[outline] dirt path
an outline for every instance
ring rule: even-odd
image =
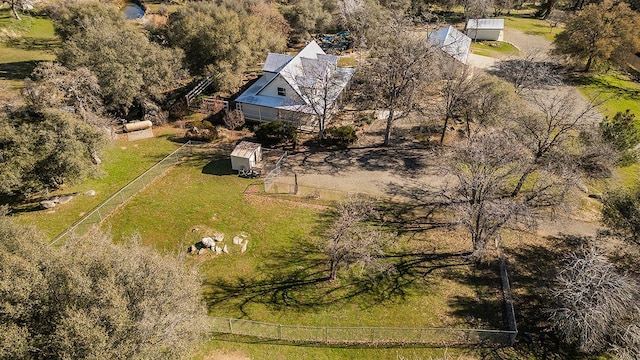
[[[376,120],[359,139],[356,147],[342,150],[311,149],[290,154],[278,181],[288,184],[294,184],[294,174],[297,174],[299,185],[334,190],[350,193],[364,193],[378,196],[382,196],[401,201],[427,201],[433,192],[446,188],[455,182],[453,178],[446,176],[442,168],[442,158],[436,151],[428,149],[416,141],[415,127],[420,124],[404,119],[394,127],[393,147],[381,147],[384,130],[384,120]],[[546,220],[540,222],[539,231],[541,235],[560,236],[558,235],[595,236],[600,226],[589,217],[564,215],[552,221]],[[514,29],[507,29],[504,39],[524,51],[536,51],[545,59],[550,59],[551,42],[539,36],[528,35]],[[548,90],[553,92],[572,93],[576,95],[576,109],[586,106],[588,101],[573,87],[563,86]],[[488,60],[480,58],[483,67],[491,67],[495,59]],[[597,112],[588,117],[589,121],[596,121],[601,117]]]
[[[550,53],[553,47],[552,42],[543,37],[535,35],[530,35],[514,29],[506,28],[504,35],[504,41],[510,43],[526,54],[536,54],[542,61],[550,58]]]

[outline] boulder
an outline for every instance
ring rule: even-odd
[[[50,209],[55,207],[58,203],[57,201],[53,200],[45,200],[40,202],[40,206],[44,209]]]
[[[188,247],[187,252],[190,253],[194,253],[198,250],[197,249],[195,245],[192,245]]]
[[[227,245],[225,244],[223,248],[222,249],[223,252],[227,254],[229,253]]]
[[[202,249],[198,250],[198,255],[201,255],[205,253],[206,252],[206,248],[200,248]]]
[[[215,246],[214,250],[216,254],[216,255],[220,255],[222,252],[222,248]]]
[[[74,196],[70,195],[66,195],[58,198],[58,202],[59,204],[63,204],[67,203],[72,200]]]
[[[236,236],[232,239],[234,245],[241,245],[244,239],[242,237]]]
[[[222,233],[215,233],[213,237],[213,240],[217,241],[215,242],[220,242],[224,240],[224,234]]]
[[[87,191],[83,194],[90,196],[94,196],[96,195],[96,191],[94,190],[89,190]]]
[[[214,246],[214,239],[213,239],[209,237],[204,237],[206,238],[202,238],[201,242],[204,247],[206,248],[210,248]]]
[[[241,253],[245,253],[247,249],[248,241],[249,240],[245,240],[243,244],[242,243]]]

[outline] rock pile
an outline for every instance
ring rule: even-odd
[[[222,243],[224,240],[224,233],[214,233],[212,237],[204,237],[199,241],[187,248],[188,253],[200,255],[207,253],[208,248],[217,255],[230,253],[230,249],[227,245]],[[238,235],[233,237],[233,244],[241,247],[241,253],[245,253],[247,250],[248,241],[246,238],[247,236],[244,232]]]

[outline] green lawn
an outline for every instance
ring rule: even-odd
[[[66,186],[62,189],[51,193],[50,196],[73,193],[77,192],[81,194],[89,190],[96,190],[96,196],[80,195],[68,203],[49,210],[40,210],[37,203],[38,199],[33,202],[17,206],[15,210],[18,214],[17,218],[24,223],[35,225],[49,237],[53,238],[78,220],[85,214],[154,164],[182,145],[166,140],[175,130],[167,128],[155,129],[157,137],[133,142],[129,142],[125,139],[114,141],[106,150],[102,158],[101,176],[73,186]]]
[[[519,15],[503,16],[505,20],[505,28],[512,28],[520,31],[526,34],[542,36],[551,41],[555,40],[555,36],[563,30],[562,27],[557,27],[551,28],[548,22],[531,17],[533,16],[528,14]]]
[[[493,41],[484,41],[480,42],[473,42],[471,45],[471,49],[473,53],[478,55],[496,58],[503,58],[508,57],[511,55],[516,55],[520,52],[516,47],[510,44],[505,42]]]
[[[230,254],[215,255],[211,252],[198,256],[186,255],[186,260],[197,264],[205,280],[203,289],[210,314],[223,317],[234,317],[274,323],[322,326],[450,327],[503,328],[499,278],[495,272],[477,269],[463,262],[464,241],[457,241],[455,232],[445,239],[428,237],[423,234],[398,238],[397,261],[406,265],[401,272],[377,283],[354,278],[345,273],[334,283],[326,280],[327,268],[316,245],[320,234],[327,223],[327,206],[297,198],[290,201],[287,197],[245,193],[257,180],[239,178],[231,171],[227,150],[197,153],[193,159],[175,167],[136,196],[105,222],[117,242],[137,231],[145,243],[168,253],[184,253],[188,246],[216,232],[223,232]],[[274,353],[283,358],[298,357],[305,359],[367,357],[373,353],[380,358],[396,359],[398,354],[442,355],[442,349],[423,349],[389,350],[314,348],[279,345],[266,346],[220,339],[212,340],[204,352],[220,348],[241,350],[254,359],[272,359]],[[239,246],[232,244],[231,237],[245,232],[249,241],[247,253],[241,254]]]
[[[39,61],[50,61],[55,59],[54,51],[59,47],[60,42],[55,34],[52,22],[46,18],[23,15],[21,21],[13,18],[8,8],[0,9],[0,35],[0,55],[0,80],[12,88],[21,88],[22,80],[28,76]]]
[[[605,101],[600,110],[607,116],[612,116],[619,111],[623,112],[628,109],[640,119],[640,84],[636,82],[628,80],[612,75],[595,75],[593,76],[577,78],[576,81],[581,92],[588,96],[600,95]]]

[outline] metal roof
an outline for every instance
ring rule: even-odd
[[[242,141],[236,145],[230,156],[238,157],[243,158],[250,158],[254,152],[258,150],[261,146],[261,144],[246,141]]]
[[[493,18],[489,19],[469,19],[467,23],[466,29],[483,30],[500,30],[504,29],[504,19]]]
[[[294,56],[288,55],[286,54],[268,53],[267,57],[262,70],[266,72],[273,72],[278,73],[290,60],[294,58]]]
[[[312,98],[308,98],[313,91],[302,91],[301,87],[313,89],[323,85],[319,83],[327,72],[331,72],[330,76],[332,84],[330,88],[333,93],[327,95],[326,99],[332,102],[338,97],[355,72],[355,68],[337,67],[338,56],[325,54],[316,41],[312,41],[294,57],[288,59],[284,65],[280,66],[275,76],[264,75],[237,98],[236,102],[260,106],[314,114],[325,108],[321,103],[324,99],[319,95]],[[274,97],[261,94],[261,90],[277,77],[282,78],[295,92],[297,100],[287,97]],[[269,62],[269,69],[276,68],[276,64],[282,64],[289,55],[278,57],[271,55],[279,55],[270,53],[265,64],[265,68]]]
[[[440,29],[429,34],[428,39],[431,44],[438,46],[446,53],[450,55],[463,64],[467,63],[470,47],[472,40],[468,36],[454,28],[453,26],[448,26],[448,27]]]

